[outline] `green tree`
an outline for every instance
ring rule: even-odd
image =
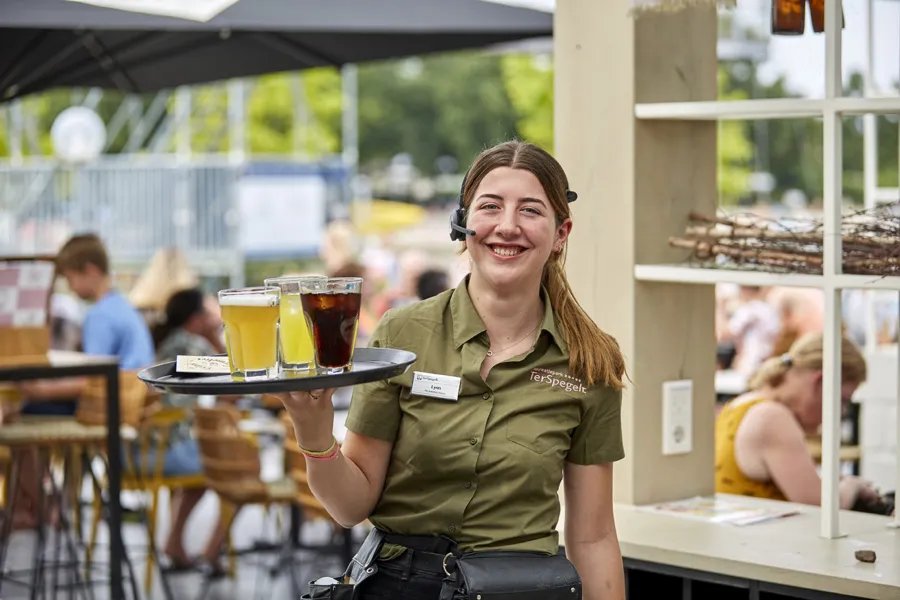
[[[753,147],[740,122],[727,120],[718,122],[717,141],[718,169],[717,169],[720,204],[735,204],[739,198],[747,193],[750,171],[750,163],[753,157]],[[729,77],[727,71],[720,67],[718,73],[719,100],[728,101],[746,99],[746,94],[740,90],[727,90],[727,82]]]
[[[436,159],[443,155],[453,156],[462,164],[467,164],[479,152],[487,146],[517,135],[515,112],[501,80],[501,56],[476,52],[442,54],[404,61],[391,61],[360,66],[359,74],[360,162],[382,164],[398,153],[405,152],[411,155],[417,168],[424,173],[434,173]]]
[[[788,189],[801,189],[811,200],[821,199],[823,192],[823,129],[821,119],[780,119],[768,121],[741,121],[747,139],[751,140],[757,169],[771,173],[775,177],[776,185],[773,195],[777,199]],[[843,120],[843,148],[844,194],[858,204],[863,202],[863,133],[861,117],[848,117]],[[780,78],[770,84],[761,84],[757,77],[755,64],[747,62],[722,65],[728,74],[724,84],[723,94],[739,93],[748,98],[784,98],[799,97],[789,87],[784,79]],[[878,117],[879,186],[896,186],[898,135],[897,118]],[[860,73],[853,73],[846,79],[845,95],[861,95],[863,86]]]
[[[511,54],[503,57],[503,82],[516,113],[518,129],[524,138],[552,152],[554,147],[553,130],[554,117],[553,90],[553,71],[548,58],[524,54]]]

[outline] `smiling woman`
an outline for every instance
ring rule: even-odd
[[[550,154],[531,144],[511,140],[485,151],[470,168],[461,191],[461,203],[467,217],[465,223],[476,233],[465,241],[465,247],[472,257],[472,268],[476,289],[483,280],[494,286],[503,286],[511,282],[524,283],[527,290],[545,288],[568,344],[572,374],[585,377],[588,384],[605,383],[621,389],[625,370],[624,360],[614,339],[600,330],[580,306],[567,281],[564,269],[567,237],[573,228],[569,204],[577,195],[570,191],[564,170]],[[486,250],[495,261],[484,261]],[[498,269],[492,263],[511,262]]]
[[[453,239],[462,239],[472,262],[471,274],[455,288],[428,299],[388,311],[371,338],[371,345],[412,351],[419,357],[409,372],[389,380],[355,387],[347,424],[346,443],[335,453],[331,436],[331,392],[292,394],[283,398],[303,451],[309,453],[308,476],[310,488],[334,518],[348,527],[367,519],[375,526],[347,572],[356,599],[430,600],[515,593],[516,598],[624,600],[624,579],[612,508],[612,463],[624,457],[620,413],[625,365],[616,342],[593,323],[574,298],[563,271],[566,242],[573,225],[568,206],[574,197],[561,166],[552,156],[534,145],[512,140],[484,151],[470,168],[452,219]],[[565,482],[567,559],[558,555],[559,487]],[[467,570],[492,573],[486,588],[477,586]],[[336,590],[323,596],[318,589],[313,597],[340,597]]]

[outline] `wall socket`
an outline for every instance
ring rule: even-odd
[[[692,411],[693,385],[691,380],[682,380],[664,382],[662,392],[662,449],[663,455],[673,455],[690,453],[692,449]]]

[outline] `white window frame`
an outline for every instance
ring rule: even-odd
[[[765,286],[773,285],[817,288],[823,290],[825,296],[823,387],[821,536],[830,539],[840,538],[838,486],[840,481],[839,449],[841,438],[841,293],[843,289],[900,290],[900,278],[842,274],[840,229],[842,214],[842,119],[844,115],[900,114],[900,97],[873,97],[868,86],[864,98],[844,98],[842,87],[842,5],[840,0],[825,0],[825,69],[826,91],[824,99],[768,99],[756,100],[635,104],[635,118],[646,120],[747,120],[822,117],[824,133],[824,262],[822,275],[786,274],[698,268],[672,265],[636,265],[634,275],[637,280],[660,282],[712,284],[723,282]],[[872,185],[870,173],[867,179],[867,204],[874,205],[877,186]],[[872,0],[866,0],[868,5],[869,56],[871,61]],[[900,460],[898,460],[896,482],[900,488]],[[900,515],[895,515],[893,526],[900,526]],[[896,426],[900,441],[900,410]],[[874,123],[874,116],[866,116],[867,121]]]

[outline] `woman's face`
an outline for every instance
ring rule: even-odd
[[[471,257],[472,271],[494,287],[504,287],[521,284],[530,279],[540,280],[544,266],[552,252],[561,248],[572,228],[570,218],[557,226],[554,212],[544,190],[536,176],[525,170],[500,167],[488,173],[478,186],[468,212],[467,227],[477,233],[466,238],[466,246]]]
[[[788,382],[792,389],[791,393],[797,400],[794,404],[793,411],[804,430],[810,433],[815,433],[821,425],[823,417],[823,399],[822,370],[798,370],[794,372],[793,381]],[[852,382],[844,382],[841,387],[841,397],[842,409],[847,407],[860,384]]]

